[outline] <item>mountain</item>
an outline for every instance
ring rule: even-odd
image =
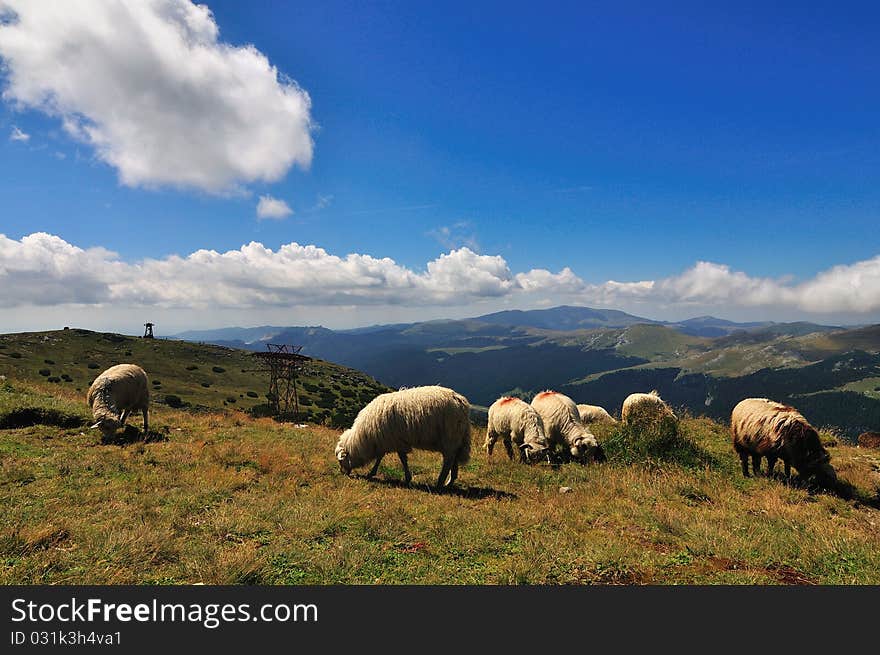
[[[498,312],[477,317],[472,320],[484,323],[565,331],[584,329],[625,327],[641,323],[653,323],[658,324],[663,322],[632,315],[618,310],[598,309],[570,306],[560,306],[549,309],[535,310],[511,310]]]
[[[207,341],[216,336],[240,338],[216,343],[261,351],[267,342],[303,345],[302,353],[366,372],[389,387],[442,384],[458,389],[474,404],[486,407],[502,394],[529,395],[546,388],[563,388],[579,402],[608,402],[611,412],[619,408],[622,393],[656,388],[693,413],[722,417],[735,397],[776,395],[800,407],[817,407],[816,420],[838,427],[850,438],[863,426],[880,427],[880,373],[869,363],[843,374],[848,362],[880,352],[880,325],[849,329],[810,323],[734,322],[705,315],[676,323],[654,321],[618,311],[565,306],[543,310],[499,312],[473,318],[375,326],[357,330],[336,331],[321,327],[255,328],[250,332],[241,328],[193,333]],[[807,376],[807,389],[797,377]],[[838,367],[831,374],[822,366]]]

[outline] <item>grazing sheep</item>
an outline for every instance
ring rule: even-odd
[[[420,449],[439,452],[443,454],[443,463],[436,487],[450,486],[456,481],[459,465],[468,462],[470,454],[469,402],[466,398],[450,389],[439,386],[422,386],[379,395],[360,410],[351,427],[340,436],[335,451],[342,472],[348,475],[355,469],[375,459],[374,465],[367,477],[375,476],[384,454],[396,451],[403,466],[407,485],[412,478],[406,455],[414,449]]]
[[[95,423],[90,429],[100,429],[104,438],[112,437],[116,430],[124,425],[130,413],[139,410],[143,413],[144,434],[148,433],[148,418],[149,398],[148,379],[144,370],[135,364],[120,364],[111,367],[100,374],[91,385],[87,394],[87,402],[92,410]]]
[[[489,407],[485,447],[490,457],[496,441],[501,438],[509,458],[513,458],[513,443],[518,447],[522,462],[539,457],[547,451],[549,445],[545,435],[542,419],[530,405],[519,398],[501,397]]]
[[[860,434],[857,439],[857,443],[859,447],[872,448],[880,448],[880,432],[874,432],[868,431]]]
[[[606,422],[617,423],[617,420],[608,413],[605,409],[600,406],[585,404],[576,404],[581,420],[585,425],[596,422]]]
[[[658,423],[663,419],[677,420],[676,416],[666,403],[660,398],[656,390],[649,393],[632,393],[624,400],[621,413],[621,421],[626,424],[632,425],[649,423],[653,424]]]
[[[567,448],[572,458],[582,462],[592,459],[594,461],[605,461],[604,452],[594,436],[581,421],[576,405],[568,396],[554,391],[545,391],[536,395],[530,404],[543,420],[546,437],[551,445],[560,444]]]
[[[794,408],[765,398],[748,398],[738,403],[731,413],[731,429],[734,448],[740,457],[744,477],[749,477],[747,457],[752,456],[752,467],[755,474],[759,474],[761,456],[767,457],[768,475],[772,474],[777,459],[781,458],[784,463],[786,476],[790,476],[790,466],[794,466],[803,477],[815,476],[820,484],[827,487],[836,481],[836,474],[830,463],[830,455],[822,445],[816,429]]]

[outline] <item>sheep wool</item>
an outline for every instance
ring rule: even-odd
[[[375,475],[383,456],[390,452],[396,452],[401,460],[407,484],[411,481],[412,476],[407,463],[407,454],[416,449],[439,452],[444,456],[437,487],[453,485],[458,473],[458,467],[469,460],[471,443],[468,399],[450,389],[439,386],[422,386],[379,395],[359,411],[351,427],[340,436],[335,451],[337,460],[343,473],[350,474],[353,469],[375,460],[374,466],[367,477]]]
[[[600,406],[585,404],[577,404],[577,408],[582,422],[586,425],[590,423],[599,422],[604,422],[617,423],[617,420],[608,413],[605,409]]]
[[[494,445],[499,438],[503,441],[509,459],[513,459],[513,444],[518,447],[521,462],[538,457],[547,450],[549,445],[546,438],[542,419],[530,405],[519,398],[509,397],[500,397],[489,407],[485,447],[488,455],[491,456]]]
[[[584,462],[588,460],[601,461],[605,459],[604,452],[594,436],[581,421],[576,405],[572,399],[565,395],[554,391],[548,390],[537,394],[530,404],[542,418],[544,425],[545,433],[549,443],[553,445],[559,444],[567,448],[572,458]]]
[[[148,430],[149,389],[147,375],[141,367],[133,364],[120,364],[111,367],[100,374],[91,385],[87,393],[87,401],[92,411],[96,423],[90,427],[100,429],[105,438],[113,435],[119,427],[123,427],[131,411],[142,411],[145,434]]]
[[[749,398],[741,401],[734,408],[731,415],[731,430],[734,449],[740,457],[743,475],[748,478],[748,457],[752,457],[753,472],[759,475],[761,456],[766,457],[768,462],[768,475],[772,475],[776,459],[781,458],[784,462],[786,476],[790,475],[790,467],[794,466],[803,477],[815,476],[819,484],[830,485],[836,481],[836,473],[830,463],[830,455],[822,445],[817,431],[795,408],[764,398]]]
[[[621,421],[629,425],[658,422],[665,418],[674,421],[678,419],[666,403],[660,397],[656,390],[649,393],[632,393],[624,401],[621,412]]]

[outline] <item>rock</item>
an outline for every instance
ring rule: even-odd
[[[572,488],[570,487],[565,486],[561,486],[558,491],[563,494],[572,492]]]

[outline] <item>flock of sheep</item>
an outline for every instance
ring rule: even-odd
[[[442,386],[423,386],[381,394],[360,410],[351,427],[342,433],[335,448],[335,457],[345,475],[373,461],[368,477],[374,477],[385,454],[398,453],[408,485],[412,478],[406,457],[414,448],[442,453],[442,466],[436,485],[440,489],[455,483],[459,467],[469,461],[471,442],[468,399],[453,390]],[[535,396],[530,404],[518,398],[501,397],[490,406],[484,447],[490,457],[499,438],[512,460],[515,445],[522,463],[544,460],[560,449],[564,457],[583,463],[605,461],[603,449],[587,426],[600,421],[617,422],[603,407],[575,404],[571,398],[556,391],[543,391]],[[781,458],[788,476],[793,465],[802,477],[814,477],[820,485],[831,486],[837,477],[815,428],[794,408],[763,398],[748,398],[737,404],[731,415],[732,446],[741,459],[743,476],[749,477],[749,457],[755,474],[760,473],[760,459],[766,457],[770,475],[777,460]],[[149,389],[146,371],[134,364],[119,364],[99,374],[88,390],[87,399],[95,420],[93,427],[109,438],[123,425],[132,411],[141,411],[144,419],[144,433],[148,432]],[[622,405],[621,422],[634,426],[665,420],[676,421],[676,416],[656,392],[630,394]]]

